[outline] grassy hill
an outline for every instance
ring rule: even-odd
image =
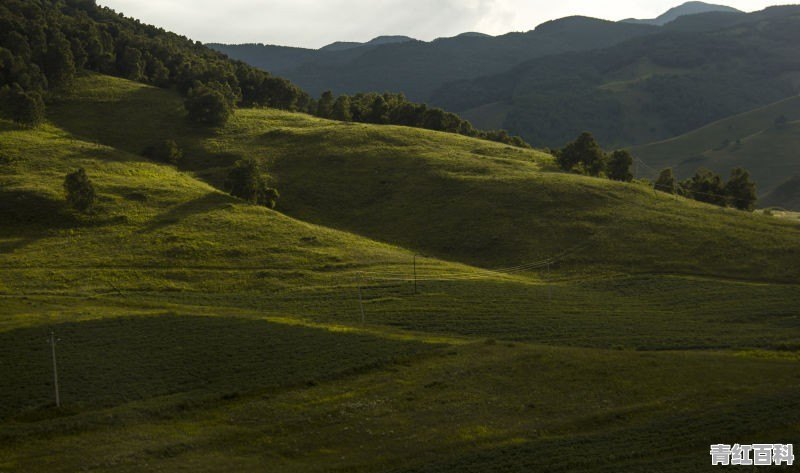
[[[713,123],[692,132],[667,140],[633,148],[633,152],[651,168],[640,170],[655,178],[656,171],[671,166],[679,177],[683,178],[693,174],[700,166],[724,173],[737,166],[745,167],[751,172],[758,186],[759,193],[763,196],[768,194],[794,174],[800,172],[800,159],[796,151],[800,143],[800,98],[793,97]],[[783,202],[775,201],[771,205],[791,207],[789,201]],[[785,118],[786,123],[778,123],[781,117]]]
[[[707,436],[789,438],[796,424],[798,323],[798,223],[726,210],[654,193],[649,188],[557,173],[548,155],[453,135],[399,127],[339,123],[268,109],[239,110],[227,126],[215,131],[186,125],[179,95],[104,75],[80,77],[73,92],[49,107],[49,124],[31,131],[0,121],[0,297],[4,309],[0,325],[0,470],[17,471],[261,471],[492,471],[545,466],[554,471],[630,470],[645,465],[665,471],[704,471]],[[282,194],[277,212],[246,204],[217,190],[232,162],[248,155],[264,160]],[[65,173],[84,166],[101,196],[97,214],[79,217],[65,207],[61,186]],[[138,152],[165,137],[177,140],[187,157],[178,169],[144,160]],[[45,340],[51,327],[58,336],[63,409],[50,406],[50,349]],[[652,449],[679,459],[673,464],[653,463]],[[606,453],[589,461],[575,460],[575,449]],[[610,458],[621,440],[633,444],[628,454]],[[742,419],[742,405],[757,406]]]

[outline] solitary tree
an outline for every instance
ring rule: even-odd
[[[87,214],[93,207],[96,199],[95,190],[83,167],[66,175],[64,182],[64,187],[67,201],[74,209]]]
[[[667,168],[661,171],[654,185],[655,189],[659,191],[674,194],[677,192],[677,182],[674,174],[672,168]]]
[[[736,168],[732,170],[729,181],[725,186],[724,191],[731,205],[740,210],[753,211],[757,198],[756,187],[755,183],[751,180],[749,172],[742,168]]]
[[[631,182],[634,176],[631,172],[631,168],[633,164],[633,156],[626,150],[616,150],[611,155],[608,161],[607,168],[607,173],[609,178],[615,180],[627,182]]]
[[[585,173],[594,176],[599,176],[605,168],[605,161],[603,152],[591,133],[585,131],[573,142],[568,144],[565,148],[560,151],[557,158],[557,162],[563,170],[568,171]]]
[[[226,186],[230,194],[256,204],[274,208],[280,196],[276,189],[269,187],[267,175],[263,172],[258,161],[252,158],[248,158],[243,160],[237,161],[236,165],[230,172],[227,179]]]

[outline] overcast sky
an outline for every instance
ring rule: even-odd
[[[317,48],[338,40],[349,41],[366,41],[380,35],[405,35],[424,40],[474,31],[495,35],[513,31],[526,31],[545,21],[572,15],[582,15],[613,20],[628,18],[654,18],[683,0],[369,0],[97,0],[102,5],[108,6],[124,14],[204,42],[241,43],[249,42]],[[729,0],[721,3],[747,11],[759,10],[777,1],[749,0]]]

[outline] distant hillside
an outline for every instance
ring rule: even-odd
[[[651,142],[682,134],[714,121],[797,94],[800,89],[800,58],[797,54],[797,46],[800,42],[800,7],[775,7],[764,11],[741,16],[733,27],[727,23],[722,29],[705,31],[701,28],[670,29],[597,51],[566,54],[531,60],[502,74],[446,84],[433,95],[432,102],[458,112],[481,127],[485,116],[486,106],[492,105],[495,114],[487,114],[493,122],[521,135],[535,145],[560,146],[584,130],[592,130],[607,146],[621,146]],[[712,15],[708,20],[717,22],[718,18]]]
[[[764,208],[777,207],[796,211],[800,211],[800,175],[794,175],[782,184],[775,188],[762,199],[760,206]]]
[[[627,23],[646,24],[662,26],[684,16],[694,15],[704,13],[714,12],[741,13],[741,11],[731,7],[721,5],[717,5],[696,1],[691,1],[671,9],[654,19],[627,19],[622,21]]]
[[[392,92],[403,92],[412,100],[427,101],[435,90],[447,82],[473,78],[502,72],[526,60],[571,51],[582,51],[611,45],[657,31],[658,27],[611,22],[582,17],[572,17],[546,23],[527,33],[512,33],[495,37],[471,32],[450,38],[441,38],[430,42],[408,41],[385,44],[371,42],[364,44],[334,44],[320,50],[313,50],[264,45],[232,45],[210,44],[210,47],[255,66],[278,73],[289,78],[316,96],[329,89],[337,93],[354,93],[363,91]]]
[[[734,167],[742,166],[750,171],[758,186],[759,195],[766,197],[758,206],[776,206],[800,210],[791,197],[784,191],[778,193],[776,187],[784,183],[787,177],[800,173],[800,97],[793,97],[757,109],[724,119],[675,138],[633,148],[633,153],[647,164],[649,168],[640,168],[640,173],[653,178],[657,170],[670,166],[680,178],[688,177],[700,167],[705,167],[724,174]]]
[[[365,43],[357,42],[335,42],[319,49],[322,51],[341,51],[366,46],[378,46],[388,44],[394,44],[403,43],[415,40],[414,39],[406,36],[381,36],[375,38],[372,40]]]

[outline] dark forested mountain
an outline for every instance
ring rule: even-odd
[[[281,74],[315,95],[329,89],[337,93],[354,93],[360,91],[385,91],[402,92],[412,100],[427,101],[435,90],[447,82],[468,79],[503,72],[526,60],[571,51],[581,51],[608,46],[658,31],[658,27],[612,22],[582,17],[572,17],[546,23],[527,33],[511,33],[496,37],[471,33],[464,34],[451,38],[441,38],[431,42],[409,41],[381,44],[375,42],[314,50],[262,45],[225,45],[213,44],[209,46],[252,65]]]
[[[676,20],[680,17],[712,12],[741,13],[743,12],[731,7],[721,5],[717,5],[696,1],[691,1],[671,9],[654,19],[627,19],[622,21],[629,23],[648,24],[661,26]]]
[[[529,61],[501,74],[447,84],[432,95],[432,102],[458,112],[482,126],[487,124],[502,125],[537,145],[559,146],[583,130],[592,130],[602,142],[614,145],[626,145],[650,142],[678,135],[727,116],[745,111],[797,94],[800,85],[800,6],[770,8],[764,11],[741,16],[733,26],[728,22],[723,28],[707,31],[702,28],[668,28],[654,34],[597,51],[563,54]],[[719,17],[709,16],[710,21],[719,22]]]

